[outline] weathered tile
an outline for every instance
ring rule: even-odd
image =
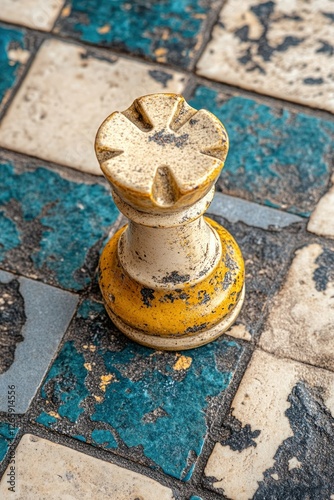
[[[98,250],[111,225],[116,219],[118,213],[107,188],[97,183],[89,184],[69,181],[52,171],[42,168],[32,170],[16,169],[12,164],[0,162],[0,265],[7,270],[15,272],[72,290],[80,290],[89,284],[98,262]]]
[[[270,1],[264,0],[245,0],[241,3],[237,0],[229,0],[222,9],[219,21],[214,28],[212,40],[208,45],[198,65],[198,73],[209,78],[308,105],[334,111],[334,13],[332,0],[315,0],[308,2],[301,0],[290,2],[283,0]]]
[[[250,226],[268,230],[273,228],[276,229],[287,227],[294,223],[303,221],[303,219],[299,216],[261,205],[217,192],[214,197],[210,206],[207,210],[208,214],[212,214],[223,217],[231,223],[242,222]]]
[[[183,2],[176,2],[172,0],[165,0],[161,2],[130,2],[126,0],[116,0],[112,2],[108,0],[73,0],[67,2],[63,15],[58,24],[57,29],[63,33],[90,43],[106,46],[149,58],[159,62],[168,62],[184,67],[192,66],[192,62],[201,47],[207,24],[206,22],[208,14],[220,4],[217,0],[183,0]]]
[[[232,500],[297,498],[328,499],[334,491],[334,374],[325,370],[314,368],[295,362],[279,359],[261,351],[255,352],[232,404],[232,413],[225,422],[221,433],[220,442],[216,444],[205,470],[205,485],[213,490],[222,492]]]
[[[84,454],[69,448],[29,434],[25,434],[18,445],[15,456],[17,475],[15,483],[15,500],[30,500],[46,498],[53,500],[76,498],[95,498],[101,500],[137,500],[141,498],[147,500],[173,500],[174,496],[172,490],[149,478],[138,473]],[[7,469],[0,484],[0,493],[2,498],[11,498],[6,480]]]
[[[209,87],[198,86],[189,102],[195,107],[208,109],[215,114],[225,125],[230,138],[230,148],[225,167],[218,182],[218,189],[229,194],[307,217],[326,190],[332,169],[331,161],[334,132],[334,122],[291,111],[286,108],[269,106],[237,95],[232,96]]]
[[[9,99],[13,87],[17,81],[18,77],[22,74],[24,67],[30,56],[29,45],[26,38],[26,34],[24,30],[16,29],[0,25],[0,72],[1,76],[0,83],[0,111]]]
[[[87,48],[55,40],[47,40],[42,45],[26,77],[0,126],[0,145],[15,150],[94,174],[101,174],[94,150],[94,141],[97,130],[104,119],[113,111],[126,109],[137,96],[157,92],[182,92],[185,76],[168,70],[109,55],[104,52],[94,57]]]
[[[270,312],[260,342],[261,347],[267,351],[328,369],[334,370],[334,245],[330,245],[314,243],[298,250],[292,264],[281,291],[274,299],[270,307]]]
[[[7,455],[9,448],[16,436],[19,430],[20,429],[13,424],[5,422],[0,422],[0,463],[4,460]],[[7,389],[6,387],[6,391],[7,393]]]
[[[328,192],[321,198],[315,209],[311,215],[307,228],[307,230],[318,235],[334,239],[334,174],[332,177],[332,185]]]
[[[20,24],[34,29],[50,31],[63,6],[65,0],[1,0],[0,20],[16,24]]]
[[[236,322],[227,333],[231,336],[251,341],[252,336],[258,333],[259,326],[263,320],[264,310],[269,298],[276,292],[280,285],[282,278],[282,271],[287,266],[300,232],[301,224],[297,223],[283,230],[267,231],[246,225],[240,222],[231,224],[228,220],[210,213],[210,217],[215,219],[233,235],[240,247],[244,258],[246,273],[245,278],[246,294],[244,304]]]
[[[202,449],[210,419],[234,376],[244,351],[243,347],[235,341],[229,341],[223,338],[204,347],[188,351],[184,354],[155,351],[133,343],[114,328],[101,304],[87,300],[82,303],[70,330],[70,335],[50,370],[43,385],[35,416],[37,422],[54,430],[103,448],[112,450],[131,459],[186,481],[191,477],[196,460]]]
[[[0,411],[22,413],[26,411],[41,382],[50,362],[56,351],[60,341],[74,313],[78,300],[76,296],[68,292],[51,287],[42,283],[0,271],[0,311],[2,319],[2,325],[0,337],[1,342],[0,363]],[[10,387],[13,394],[11,394],[10,409],[8,391]]]

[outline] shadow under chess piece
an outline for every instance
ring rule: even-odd
[[[240,249],[231,235],[217,223],[203,216],[214,195],[214,185],[224,164],[228,149],[228,138],[224,127],[214,115],[204,110],[197,111],[188,105],[182,96],[174,94],[154,94],[139,98],[125,111],[112,113],[102,124],[97,134],[95,148],[102,171],[110,183],[116,205],[129,220],[129,224],[117,232],[106,245],[100,260],[99,282],[107,311],[116,326],[130,338],[146,346],[166,350],[190,349],[212,341],[229,328],[238,316],[244,299],[244,264]]]

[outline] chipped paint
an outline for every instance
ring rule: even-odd
[[[42,387],[35,417],[39,424],[75,438],[78,434],[95,446],[112,451],[155,469],[161,468],[164,472],[180,479],[185,478],[189,453],[191,452],[190,466],[194,464],[201,451],[207,432],[207,412],[211,405],[220,400],[230,383],[244,352],[243,347],[236,342],[222,339],[196,350],[187,352],[187,356],[168,352],[155,352],[130,341],[113,327],[102,304],[85,300],[80,307],[67,338]],[[117,377],[118,382],[108,384],[104,393],[100,392],[101,375]],[[172,368],[182,358],[187,358],[187,368],[178,370]],[[83,365],[87,362],[91,363],[94,358],[95,364],[92,371],[87,372]],[[55,411],[61,416],[61,420],[52,417],[45,412]],[[96,345],[94,354],[81,346]],[[187,479],[192,476],[192,467]]]
[[[183,355],[179,357],[178,358],[176,362],[173,366],[173,369],[178,371],[179,370],[186,370],[190,367],[192,362],[192,358]]]

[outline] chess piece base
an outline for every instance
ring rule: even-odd
[[[127,336],[138,343],[161,350],[178,350],[189,349],[203,345],[217,338],[233,324],[239,314],[244,298],[244,265],[240,249],[231,235],[217,223],[205,217],[206,221],[216,233],[220,240],[222,248],[222,256],[215,268],[200,281],[195,283],[177,283],[172,287],[150,287],[141,283],[139,279],[135,279],[126,272],[119,258],[119,241],[127,226],[118,231],[107,244],[100,259],[99,283],[107,311],[115,325]]]

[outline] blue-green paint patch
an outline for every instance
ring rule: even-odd
[[[230,149],[224,170],[217,186],[225,193],[246,198],[252,201],[288,211],[303,216],[309,216],[318,201],[327,189],[331,171],[331,156],[334,133],[334,122],[296,112],[292,112],[284,108],[274,108],[243,97],[231,97],[205,86],[198,86],[190,102],[196,109],[204,108],[210,110],[224,123],[230,138]]]
[[[2,462],[6,455],[10,446],[17,434],[19,430],[19,428],[14,426],[11,424],[6,423],[2,422],[4,423],[0,423],[0,463]]]
[[[10,270],[27,275],[32,274],[51,284],[74,290],[80,290],[90,282],[97,264],[98,252],[95,247],[100,246],[110,227],[117,217],[117,209],[113,203],[108,189],[99,184],[87,184],[68,181],[55,172],[42,168],[17,174],[11,164],[1,164],[0,169],[0,260]]]
[[[205,21],[208,14],[215,6],[216,1],[204,0],[185,0],[181,2],[174,0],[162,0],[155,2],[119,0],[73,0],[67,3],[71,7],[71,12],[69,16],[59,21],[61,32],[91,43],[107,46],[162,62],[170,62],[183,67],[188,67],[199,49],[201,33],[205,30]]]
[[[192,495],[189,499],[190,500],[202,500],[202,497],[200,497],[196,495]]]
[[[86,300],[80,307],[71,328],[68,339],[54,363],[41,390],[40,411],[36,421],[46,426],[74,437],[79,433],[95,446],[111,449],[130,458],[134,456],[136,460],[185,481],[190,479],[198,456],[201,452],[208,430],[206,413],[222,396],[229,386],[243,353],[243,348],[238,342],[221,339],[201,348],[183,353],[188,359],[188,369],[176,370],[175,365],[181,354],[170,352],[157,352],[131,342],[114,328],[101,304]],[[45,414],[57,412],[62,417],[55,421],[45,418]]]
[[[0,83],[0,104],[8,92],[14,85],[23,66],[19,61],[15,60],[15,57],[10,58],[11,52],[9,51],[14,51],[18,49],[27,50],[27,43],[25,37],[25,31],[23,30],[10,28],[0,25],[0,76],[1,74]]]

